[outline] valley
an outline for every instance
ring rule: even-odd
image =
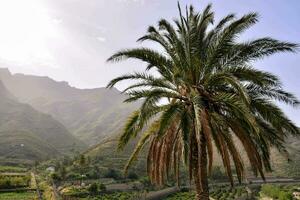
[[[123,169],[138,140],[131,141],[123,151],[117,151],[118,138],[128,115],[138,107],[140,103],[130,104],[123,103],[126,96],[115,89],[110,90],[105,88],[89,89],[77,89],[64,82],[57,82],[47,77],[42,77],[19,74],[12,74],[6,69],[0,69],[0,92],[1,96],[0,103],[0,166],[0,173],[36,173],[43,199],[51,200],[66,199],[130,199],[134,198],[151,199],[159,199],[163,197],[167,200],[186,199],[195,195],[185,190],[188,185],[187,175],[182,165],[181,174],[182,189],[173,189],[176,180],[170,179],[165,187],[153,187],[146,175],[146,148],[126,177],[123,173]],[[288,162],[286,158],[275,151],[271,154],[274,170],[270,177],[282,177],[291,178],[300,177],[299,170],[300,156],[300,139],[291,137],[287,143],[291,161]],[[243,185],[232,190],[226,186],[212,186],[212,197],[219,199],[243,198],[247,199],[249,195]],[[13,188],[19,188],[17,193],[11,192],[0,193],[0,199],[38,199],[37,189],[20,192],[20,187],[14,184]],[[226,182],[226,176],[224,171],[215,165],[211,182]],[[261,186],[261,182],[258,187],[254,187],[255,195],[260,196],[259,191],[268,186]],[[293,191],[297,186],[297,181],[291,189],[283,191]],[[218,158],[216,163],[222,162]]]

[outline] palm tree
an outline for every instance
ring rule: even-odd
[[[119,149],[123,149],[129,140],[139,135],[141,137],[134,151],[125,168],[125,172],[144,147],[148,144],[147,170],[152,183],[162,185],[172,170],[178,181],[179,168],[181,161],[187,166],[190,180],[194,181],[196,192],[196,199],[209,200],[208,177],[212,168],[215,151],[219,153],[230,181],[233,186],[232,164],[234,165],[239,183],[243,180],[245,171],[244,162],[235,141],[239,140],[255,174],[259,174],[264,180],[264,171],[271,171],[270,158],[270,148],[273,147],[285,154],[284,139],[289,135],[299,135],[299,130],[274,102],[279,101],[296,107],[300,103],[295,96],[283,90],[279,79],[273,74],[256,69],[252,65],[253,61],[266,57],[278,52],[293,52],[298,48],[296,44],[276,40],[268,37],[242,42],[237,39],[239,35],[258,21],[257,13],[250,13],[239,18],[232,14],[227,15],[214,26],[214,14],[209,4],[202,13],[195,12],[192,6],[186,9],[184,16],[179,5],[179,18],[172,23],[164,19],[158,21],[158,28],[150,26],[146,35],[142,37],[137,41],[151,41],[161,46],[161,51],[148,48],[137,48],[123,50],[114,54],[107,60],[115,62],[131,58],[141,60],[147,64],[147,70],[143,73],[136,72],[113,79],[108,85],[109,89],[122,80],[134,80],[135,82],[123,91],[129,95],[125,102],[142,101],[141,106],[129,117],[119,141]]]

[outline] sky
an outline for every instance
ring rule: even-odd
[[[11,72],[46,76],[59,81],[67,81],[72,86],[83,88],[103,87],[113,78],[122,74],[134,71],[143,71],[145,65],[133,61],[114,64],[106,63],[106,59],[115,52],[121,49],[144,45],[135,41],[144,34],[149,25],[155,25],[159,19],[164,18],[171,20],[178,15],[177,1],[173,0],[25,0],[0,0],[0,67],[9,68]],[[300,0],[210,0],[179,0],[182,6],[193,4],[198,10],[202,10],[208,3],[213,3],[213,9],[216,13],[216,20],[230,13],[234,13],[239,16],[254,11],[259,13],[260,19],[259,23],[242,35],[240,39],[247,40],[267,36],[300,44]],[[257,68],[272,72],[280,77],[286,89],[300,98],[300,50],[298,54],[278,54],[253,64]],[[300,111],[284,106],[286,113],[300,126]],[[143,44],[149,47],[151,44]]]

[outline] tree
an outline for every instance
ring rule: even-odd
[[[61,168],[59,170],[61,177],[62,180],[65,180],[67,175],[67,171],[65,166],[63,165],[61,165]]]
[[[88,191],[92,194],[94,195],[98,193],[99,189],[99,185],[95,182],[96,183],[92,183],[88,188]]]
[[[79,163],[80,167],[83,167],[81,168],[85,167],[86,163],[86,160],[84,154],[81,154],[79,159]]]
[[[234,136],[240,141],[252,167],[253,172],[260,175],[264,180],[264,171],[271,171],[270,156],[270,147],[277,148],[280,152],[285,153],[284,140],[288,135],[299,135],[299,131],[293,123],[274,102],[282,102],[296,107],[300,103],[294,95],[283,90],[279,78],[270,73],[253,68],[253,61],[266,57],[278,52],[293,52],[298,48],[296,44],[280,41],[267,37],[257,39],[244,42],[237,40],[238,36],[258,21],[257,13],[250,13],[238,18],[231,13],[214,25],[214,13],[209,4],[202,13],[196,12],[191,5],[183,15],[179,4],[179,18],[172,23],[164,19],[158,21],[158,28],[150,26],[146,35],[142,37],[137,41],[151,41],[161,46],[162,51],[146,48],[127,49],[116,53],[110,57],[107,61],[120,61],[126,59],[139,59],[147,64],[147,71],[140,73],[136,72],[115,78],[108,85],[109,89],[122,80],[131,80],[136,81],[123,91],[129,95],[125,102],[143,101],[141,107],[130,116],[119,141],[118,149],[123,149],[129,140],[139,135],[143,132],[137,145],[125,168],[126,172],[146,143],[150,143],[148,152],[147,171],[152,183],[163,185],[171,169],[179,180],[179,164],[181,160],[188,168],[190,181],[193,180],[196,188],[196,199],[209,200],[208,177],[212,169],[214,154],[213,144],[221,156],[227,176],[233,186],[233,179],[231,168],[233,163],[240,183],[244,177],[244,163],[233,139]],[[157,72],[153,76],[152,70]]]
[[[107,178],[111,178],[116,179],[116,180],[121,178],[121,176],[119,172],[113,168],[110,168],[104,173],[104,177]]]

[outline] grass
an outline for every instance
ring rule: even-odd
[[[123,200],[138,199],[142,199],[140,195],[141,194],[136,193],[126,192],[117,192],[119,193],[107,194],[103,194],[96,197],[90,197],[82,198],[79,200]]]
[[[11,172],[20,173],[25,172],[29,169],[23,167],[13,166],[0,166],[0,173],[7,172]]]
[[[222,200],[233,200],[239,198],[247,198],[247,192],[245,187],[241,186],[235,187],[236,188],[231,188],[227,186],[223,185],[225,186],[217,186],[210,189],[210,196],[215,199]],[[164,200],[185,200],[194,199],[195,197],[195,192],[193,191],[189,192],[181,192],[171,195]]]
[[[261,190],[260,194],[263,198],[265,196],[270,197],[276,199],[282,200],[286,200],[293,199],[292,194],[294,191],[300,187],[300,185],[279,185],[263,184]]]
[[[19,188],[24,188],[29,186],[30,181],[30,177],[29,175],[19,176],[21,177],[15,176],[6,176],[0,175],[0,189],[4,189]]]
[[[4,193],[0,193],[0,200],[36,200],[38,199],[36,193],[34,192],[6,192]]]

